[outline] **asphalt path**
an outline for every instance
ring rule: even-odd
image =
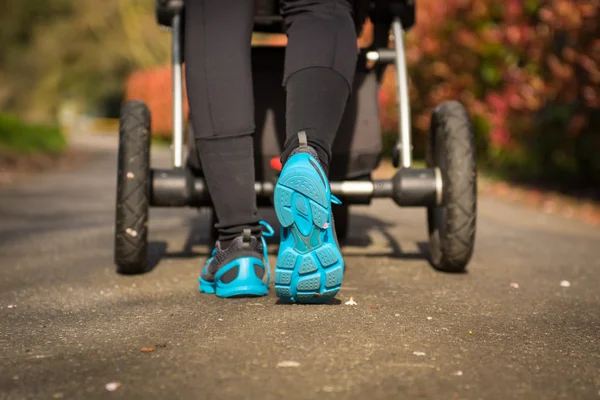
[[[38,175],[0,189],[0,399],[101,399],[108,398],[177,399],[600,399],[600,229],[489,197],[480,198],[476,251],[467,274],[446,274],[434,271],[426,262],[426,222],[424,209],[400,209],[387,199],[353,209],[349,239],[343,250],[347,268],[338,303],[316,306],[278,304],[273,290],[264,298],[225,300],[198,293],[197,276],[210,249],[207,213],[188,209],[152,209],[150,223],[152,271],[142,276],[118,276],[113,269],[113,252],[116,145],[115,136],[76,139],[75,145],[88,149],[87,161],[76,168]],[[159,148],[152,151],[154,165],[169,165],[168,150]],[[263,209],[266,220],[275,223],[273,212]],[[275,263],[276,242],[271,248],[271,265]]]

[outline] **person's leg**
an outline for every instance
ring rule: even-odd
[[[254,117],[250,49],[254,7],[252,0],[186,0],[186,22],[185,45],[187,90],[197,149],[205,179],[217,214],[219,235],[213,255],[207,262],[199,279],[201,291],[223,297],[267,294],[269,273],[265,242],[261,237],[261,227],[258,216],[254,186],[255,179],[252,135],[254,131]],[[267,286],[262,278],[267,274]]]
[[[357,41],[351,3],[346,0],[282,0],[282,11],[287,28],[288,42],[285,65],[284,82],[287,92],[287,138],[281,158],[283,168],[275,189],[275,210],[282,227],[280,246],[275,278],[276,293],[281,299],[299,302],[326,302],[337,294],[341,286],[344,270],[344,262],[337,242],[330,204],[336,200],[331,194],[327,175],[333,141],[338,129],[352,85],[357,56]]]
[[[320,161],[327,172],[331,156],[331,148],[345,109],[354,78],[358,50],[355,24],[352,15],[353,8],[351,0],[282,0],[281,12],[284,18],[288,37],[284,76],[284,84],[287,93],[286,110],[286,140],[281,158],[282,165],[298,146],[297,132],[306,131],[309,146],[317,152]]]
[[[221,244],[226,246],[247,227],[255,235],[261,234],[254,187],[255,178],[253,146],[254,118],[250,48],[253,23],[254,0],[186,0],[185,49],[187,91],[198,152],[204,175],[218,219],[217,227]]]

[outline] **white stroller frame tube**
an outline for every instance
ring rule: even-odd
[[[182,71],[181,38],[181,13],[176,13],[173,18],[172,27],[172,80],[173,102],[173,140],[172,144],[173,158],[173,166],[180,169],[183,165],[183,94]]]
[[[395,66],[397,85],[397,95],[399,116],[399,138],[397,144],[397,149],[400,154],[401,167],[407,168],[411,167],[412,157],[411,130],[409,95],[408,92],[408,85],[407,70],[403,38],[404,32],[400,18],[395,18],[392,23],[392,31],[394,39],[395,55]]]

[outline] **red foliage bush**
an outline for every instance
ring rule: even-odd
[[[596,0],[456,0],[441,2],[434,0],[419,0],[417,24],[408,36],[407,55],[410,68],[413,125],[418,134],[423,134],[428,128],[431,110],[443,100],[455,99],[464,103],[474,118],[482,161],[491,166],[527,178],[561,179],[586,184],[600,183],[600,1]],[[384,85],[382,97],[383,122],[395,130],[395,111],[393,101],[386,103],[386,99],[393,99],[394,87]]]
[[[167,138],[171,137],[173,116],[172,111],[172,101],[173,97],[171,79],[172,69],[168,66],[133,72],[126,83],[125,100],[140,100],[146,103],[151,111],[152,119],[152,132],[153,136]],[[188,105],[184,86],[184,116],[187,120],[188,112]]]
[[[172,127],[172,92],[171,75],[172,71],[169,65],[150,69],[137,71],[130,75],[125,85],[124,101],[139,100],[145,102],[148,106],[152,115],[152,132],[153,136],[167,138],[171,137]],[[253,38],[253,42],[265,45],[280,46],[286,46],[287,40],[285,35],[277,34],[279,35],[257,35]],[[184,86],[184,122],[187,122],[189,106],[188,104]],[[358,43],[360,47],[366,45],[370,40],[369,33],[360,37]],[[185,67],[184,69],[184,80],[185,78]]]
[[[600,0],[418,0],[417,5],[417,23],[407,38],[407,55],[410,72],[411,109],[417,154],[422,152],[424,133],[428,130],[431,112],[442,101],[452,99],[461,101],[471,113],[476,128],[481,161],[488,166],[520,177],[574,182],[580,185],[600,184],[600,53]],[[134,73],[127,84],[126,99],[136,98],[147,102],[153,114],[153,132],[157,135],[170,135],[172,117],[171,104],[170,69],[166,67]],[[387,69],[380,93],[381,119],[384,131],[396,133],[397,125],[395,82],[392,68]],[[358,43],[368,45],[370,32],[368,25]],[[285,37],[277,36],[278,46],[285,42]]]

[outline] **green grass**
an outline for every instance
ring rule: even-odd
[[[28,124],[23,121],[17,116],[5,114],[0,114],[0,150],[11,153],[20,154],[45,153],[46,154],[58,154],[62,152],[66,149],[67,145],[65,138],[58,127],[50,125]]]
[[[171,137],[167,137],[163,135],[158,135],[160,136],[152,136],[151,139],[151,144],[156,146],[163,147],[167,147],[171,146],[172,142],[172,138]]]

